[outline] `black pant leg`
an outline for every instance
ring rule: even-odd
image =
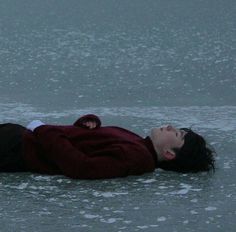
[[[23,134],[26,128],[17,124],[8,123],[4,124],[0,124],[0,172],[15,172],[26,171],[26,169],[24,163],[22,151],[22,144]]]

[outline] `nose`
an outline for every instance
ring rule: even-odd
[[[167,125],[166,129],[169,131],[175,130],[175,128],[171,125]]]

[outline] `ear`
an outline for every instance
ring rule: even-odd
[[[171,160],[175,159],[176,155],[175,152],[169,149],[167,150],[165,150],[163,154],[164,158],[167,160]]]

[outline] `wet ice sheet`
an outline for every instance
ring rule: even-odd
[[[97,1],[71,0],[25,1],[12,0],[0,5],[0,122],[18,122],[25,125],[33,119],[41,119],[47,123],[70,124],[83,113],[95,113],[101,116],[105,125],[120,125],[143,135],[147,133],[150,127],[171,122],[177,126],[191,126],[206,136],[218,153],[216,174],[212,176],[199,174],[193,175],[181,175],[157,171],[153,174],[116,180],[92,181],[74,181],[58,176],[53,177],[27,174],[0,174],[0,216],[1,228],[4,232],[21,231],[27,232],[36,231],[160,231],[205,231],[234,231],[235,207],[235,128],[235,105],[236,91],[235,72],[236,68],[235,51],[235,1],[198,1],[182,0],[171,1],[141,0],[131,1],[101,0]],[[214,106],[212,107],[162,107],[165,106],[193,106]]]
[[[205,130],[210,130],[229,131],[234,132],[236,128],[236,123],[235,119],[236,115],[236,106],[227,106],[213,107],[205,106],[179,107],[165,107],[161,106],[157,107],[114,107],[90,107],[78,109],[63,110],[53,111],[51,112],[42,108],[37,108],[27,104],[17,103],[0,103],[1,114],[0,115],[0,122],[8,121],[23,122],[27,122],[30,120],[37,118],[45,119],[50,123],[55,123],[58,121],[66,123],[71,123],[83,114],[92,113],[104,118],[106,123],[115,123],[117,119],[119,123],[123,123],[122,118],[127,118],[134,117],[135,119],[131,126],[136,126],[135,121],[143,120],[143,124],[145,125],[145,119],[149,124],[151,123],[150,127],[164,124],[173,123],[180,127],[186,127],[201,128]],[[108,118],[113,118],[113,122],[109,122]]]
[[[10,120],[25,123],[34,118],[39,118],[45,121],[69,124],[79,115],[92,112],[100,115],[105,124],[112,124],[121,125],[145,135],[151,125],[172,121],[176,126],[190,125],[194,123],[194,128],[204,134],[216,149],[218,153],[217,162],[217,169],[215,174],[179,174],[158,170],[154,173],[121,179],[92,181],[80,180],[73,180],[59,176],[46,176],[27,173],[19,174],[1,174],[0,188],[1,194],[0,199],[1,221],[9,225],[3,231],[11,231],[16,227],[24,231],[45,231],[52,230],[63,231],[67,230],[74,231],[102,231],[155,231],[159,228],[163,231],[223,231],[221,230],[233,231],[234,225],[234,219],[236,215],[235,194],[236,185],[234,180],[236,163],[235,156],[235,120],[236,108],[231,106],[219,107],[128,107],[114,108],[105,107],[87,108],[78,110],[46,112],[28,105],[12,103],[12,104],[0,104],[2,111],[0,121]],[[181,114],[181,119],[175,116]]]
[[[139,105],[152,105],[153,101],[159,105],[220,105],[235,104],[235,94],[236,90],[235,73],[236,68],[235,47],[236,32],[235,27],[235,0],[219,1],[212,6],[210,0],[202,1],[159,1],[151,0],[147,2],[138,0],[117,2],[116,0],[106,0],[96,1],[92,4],[84,1],[69,1],[61,0],[59,5],[53,0],[48,0],[47,3],[11,0],[8,4],[4,3],[0,9],[1,20],[0,29],[0,86],[1,96],[35,105],[68,108],[78,106],[95,105],[111,106],[116,105],[123,106],[124,101],[128,106]]]
[[[222,231],[223,228],[222,224],[227,218],[228,224],[223,226],[228,231],[233,231],[233,220],[235,217],[235,209],[232,204],[235,199],[232,192],[227,185],[222,184],[217,192],[215,188],[219,187],[216,178],[205,174],[191,175],[179,175],[157,171],[153,174],[145,175],[141,177],[130,177],[123,179],[92,181],[77,181],[68,179],[58,176],[53,177],[27,174],[15,175],[11,175],[1,174],[1,216],[9,225],[8,229],[3,231],[10,231],[16,227],[26,231],[41,231],[45,227],[47,231],[51,229],[62,231],[68,230],[73,231],[95,231],[102,231],[106,230],[113,231],[153,231],[150,229],[160,228],[164,231],[210,231]],[[231,184],[231,188],[236,186]]]

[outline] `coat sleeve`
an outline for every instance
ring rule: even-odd
[[[60,170],[62,174],[71,178],[81,179],[90,179],[111,178],[127,176],[127,166],[125,165],[124,158],[122,153],[122,149],[118,146],[114,146],[109,155],[100,156],[96,157],[91,157],[87,155],[72,145],[70,141],[60,128],[53,126],[46,125],[36,128],[34,133],[39,143],[45,151],[49,159],[54,163],[55,163]]]
[[[96,122],[97,126],[95,127],[97,128],[101,127],[101,123],[102,125],[100,118],[97,116],[93,114],[89,114],[85,115],[79,118],[73,125],[79,127],[86,127],[83,124],[83,123],[91,121],[94,122]]]

